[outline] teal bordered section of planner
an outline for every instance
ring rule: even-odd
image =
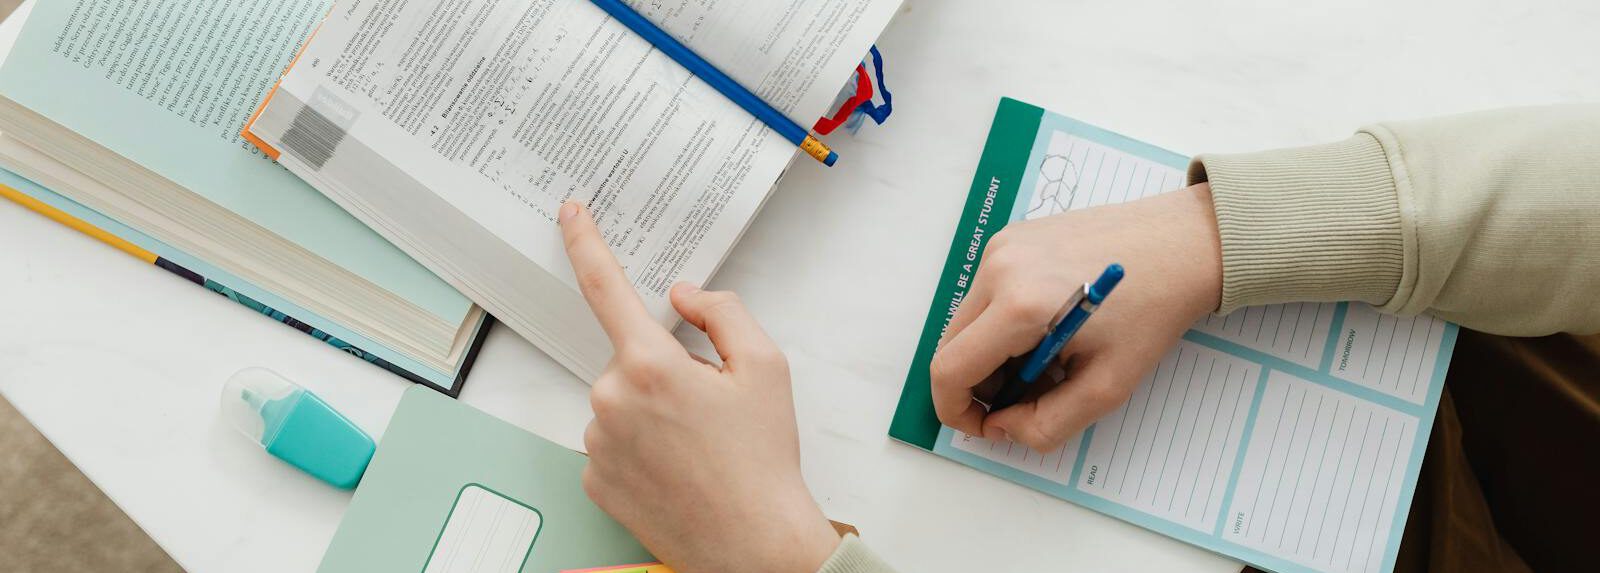
[[[890,432],[894,438],[980,470],[1204,548],[1279,572],[1390,571],[1393,565],[1458,330],[1456,326],[1426,317],[1389,317],[1354,303],[1305,304],[1253,309],[1199,323],[1145,381],[1121,414],[1107,416],[1118,444],[1094,449],[1098,423],[1057,453],[1040,455],[1015,445],[974,440],[939,425],[927,395],[927,366],[941,333],[974,278],[988,239],[1006,225],[1054,211],[1129,200],[1182,186],[1188,157],[1007,98],[1001,103]],[[1147,415],[1138,420],[1124,468],[1130,468],[1145,441],[1145,467],[1121,473],[1124,488],[1135,475],[1139,492],[1153,479],[1156,486],[1148,504],[1087,492],[1097,478],[1108,484],[1135,403],[1155,403],[1163,373],[1167,376],[1156,425],[1146,429]],[[1182,516],[1148,508],[1163,501],[1169,510],[1185,500]],[[1112,454],[1105,469],[1090,461],[1092,451]],[[1211,400],[1216,370],[1224,365],[1228,373]],[[1156,448],[1165,445],[1159,472],[1150,471]],[[1194,378],[1202,360],[1210,360],[1210,373]],[[1190,471],[1196,444],[1205,446]],[[1186,483],[1191,497],[1182,501],[1178,493]],[[1170,480],[1172,492],[1163,499],[1161,489]],[[1178,381],[1186,364],[1192,379]],[[1177,436],[1187,418],[1191,432]],[[1209,406],[1213,419],[1199,426]],[[983,217],[1000,210],[1010,217]],[[1189,397],[1204,382],[1198,400]],[[1175,474],[1166,461],[1178,460]],[[1215,428],[1227,428],[1215,441]]]

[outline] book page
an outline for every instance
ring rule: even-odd
[[[727,254],[795,153],[790,144],[589,2],[557,0],[466,0],[446,3],[362,2],[336,8],[274,96],[304,102],[322,118],[273,125],[268,113],[253,128],[282,143],[282,152],[314,174],[356,145],[368,148],[549,272],[574,285],[562,248],[555,216],[564,201],[575,199],[589,204],[610,246],[655,314],[665,322],[674,318],[665,294],[676,281],[703,282]],[[679,2],[633,2],[643,13],[802,123],[819,117],[899,4],[893,1],[867,0]],[[338,180],[339,174],[316,173],[317,177]]]
[[[1252,308],[1200,320],[1142,380],[1128,401],[1057,450],[1041,454],[1026,447],[942,429],[934,452],[1155,530],[1278,571],[1381,571],[1391,566],[1454,341],[1455,326],[1427,316],[1395,317],[1356,303],[1303,303]],[[1183,187],[1186,158],[1063,117],[1045,113],[1017,188],[1012,221],[1035,219],[1071,210],[1147,197]]]

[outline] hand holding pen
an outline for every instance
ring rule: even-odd
[[[1020,371],[1014,376],[1007,378],[989,406],[991,412],[1014,406],[1045,371],[1049,364],[1055,361],[1063,348],[1094,313],[1121,281],[1126,273],[1121,264],[1112,264],[1106,268],[1098,279],[1092,283],[1086,283],[1074,293],[1060,313],[1061,317],[1038,345],[1028,356]]]
[[[1078,435],[1090,424],[1120,407],[1192,324],[1218,307],[1221,288],[1220,242],[1211,210],[1209,188],[1201,185],[1139,201],[1076,211],[1010,225],[987,243],[972,286],[948,326],[930,366],[931,393],[940,421],[955,430],[992,439],[1010,439],[1040,451],[1050,451]],[[1062,347],[1058,358],[1044,362],[1065,371],[1060,383],[1035,383],[1016,405],[994,409],[975,397],[975,390],[1012,362],[1025,360],[1062,319],[1061,310],[1075,290],[1080,293],[1082,283],[1099,275],[1113,260],[1127,267],[1128,276],[1111,297]]]

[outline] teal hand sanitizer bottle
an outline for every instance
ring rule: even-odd
[[[375,451],[374,441],[351,422],[315,395],[274,372],[263,368],[250,368],[234,374],[225,385],[221,402],[223,416],[239,431],[262,446],[267,452],[319,479],[342,489],[352,489],[358,484]]]

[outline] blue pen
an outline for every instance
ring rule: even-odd
[[[817,160],[832,167],[839,157],[806,129],[745,88],[660,28],[636,12],[621,0],[590,0],[597,6],[695,75]]]
[[[1125,276],[1124,269],[1120,264],[1111,264],[1094,283],[1085,285],[1073,295],[1066,305],[1067,312],[1030,355],[1018,376],[1007,381],[990,404],[990,411],[997,411],[1015,405],[1075,334]]]

